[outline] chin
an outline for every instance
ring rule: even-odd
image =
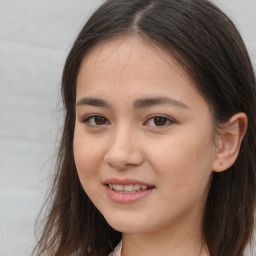
[[[145,224],[141,223],[143,222],[138,223],[138,221],[135,222],[127,220],[128,219],[124,220],[126,218],[121,218],[122,217],[118,218],[117,220],[117,218],[113,220],[114,219],[106,219],[106,220],[111,227],[117,231],[124,233],[143,233],[146,231],[145,228]]]

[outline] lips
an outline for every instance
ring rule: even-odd
[[[141,199],[147,196],[152,192],[155,187],[153,185],[142,182],[137,180],[131,179],[119,179],[113,178],[105,181],[104,184],[105,185],[108,196],[114,201],[122,204],[131,203]]]
[[[113,189],[117,191],[131,192],[132,191],[144,190],[149,189],[154,187],[153,185],[133,179],[122,179],[112,178],[104,181],[104,184],[109,186],[110,189]]]
[[[146,190],[149,188],[145,185],[135,184],[124,185],[120,184],[108,184],[109,188],[119,192],[128,193],[134,193],[140,190]]]

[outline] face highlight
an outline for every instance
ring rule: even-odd
[[[162,58],[163,53],[158,52],[138,37],[127,37],[115,39],[97,47],[84,58],[78,75],[76,97],[76,118],[74,138],[74,154],[76,166],[81,183],[85,191],[95,205],[114,229],[126,233],[148,233],[172,230],[194,224],[201,221],[205,202],[207,196],[215,155],[214,130],[211,112],[206,102],[196,89],[186,74],[176,62],[169,57]]]

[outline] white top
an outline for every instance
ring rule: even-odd
[[[121,256],[122,242],[122,240],[117,246],[112,253],[109,254],[109,256]]]

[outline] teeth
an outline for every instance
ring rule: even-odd
[[[144,190],[148,189],[147,188],[147,186],[143,185],[141,185],[141,189]]]
[[[132,184],[128,185],[112,184],[108,184],[110,189],[112,189],[119,192],[129,193],[133,193],[139,190],[146,190],[147,188],[147,186],[145,185],[134,184],[134,185]]]
[[[133,190],[133,185],[124,185],[124,191],[129,192],[133,191],[134,189]]]
[[[135,190],[139,190],[141,187],[142,186],[135,184],[137,185],[133,185],[133,189]]]
[[[113,184],[113,188],[118,191],[120,191],[124,190],[124,186],[123,185]]]

